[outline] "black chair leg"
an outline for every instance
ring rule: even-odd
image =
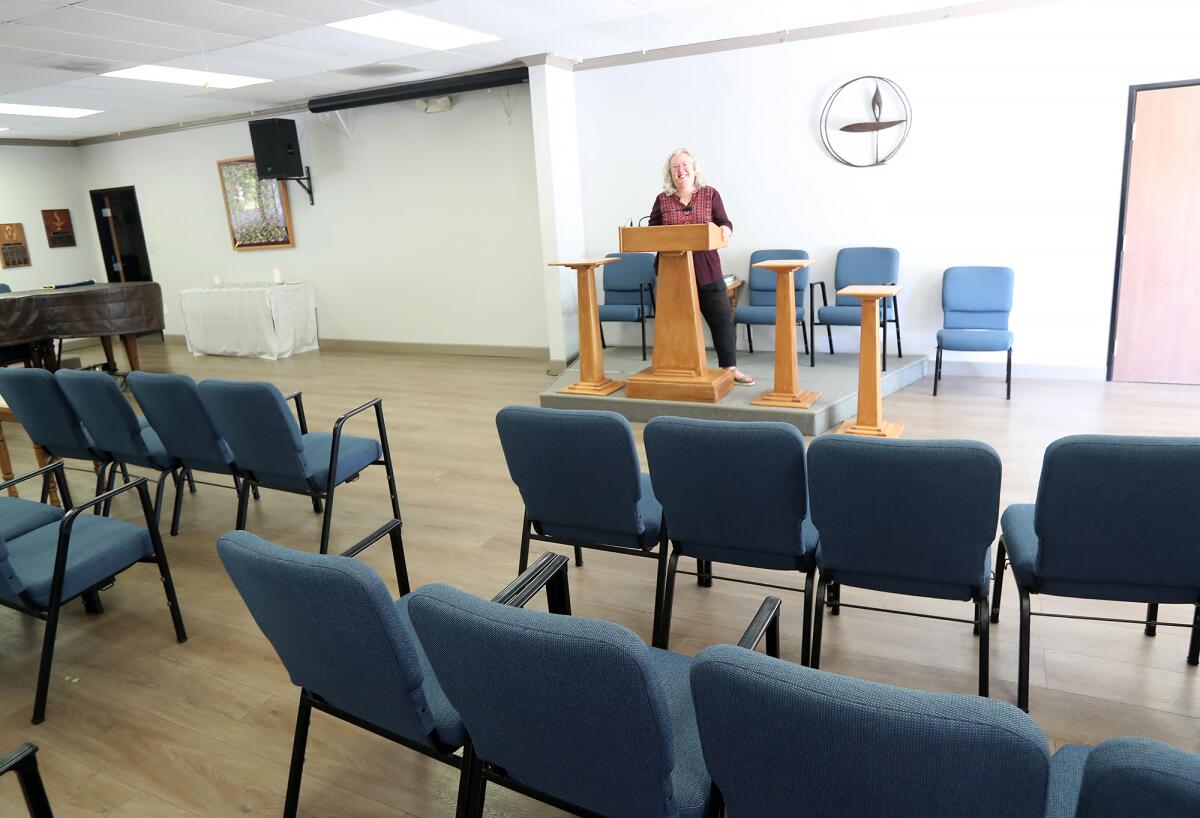
[[[197,489],[191,469],[186,469],[185,472],[187,481],[189,488],[190,493],[196,493]]]
[[[746,324],[746,329],[748,348],[749,353],[753,354],[754,350],[753,343],[752,329],[752,325]]]
[[[98,496],[105,491],[107,471],[111,464],[100,464],[96,472],[96,488],[93,496]],[[41,500],[43,504],[47,502],[49,482],[47,481],[43,486],[43,492]],[[93,514],[99,516],[102,512],[101,505],[93,506]]]
[[[831,325],[826,325],[829,353],[834,355],[834,350],[832,338],[832,334]]]
[[[47,612],[42,652],[40,659],[32,723],[39,724],[44,721],[46,707],[59,613],[58,599],[52,597],[51,606]]]
[[[1189,648],[1187,659],[1188,664],[1194,666],[1200,664],[1200,601],[1194,605],[1194,611]]]
[[[251,481],[247,478],[242,480],[238,490],[238,502],[235,526],[236,530],[245,530],[248,507],[248,498]]]
[[[527,516],[523,520],[521,542],[519,558],[518,574],[524,573],[528,566],[529,558],[531,522]]]
[[[172,477],[174,483],[176,475],[175,471],[162,471],[157,482],[155,498],[153,509],[153,522],[156,529],[160,523],[161,514],[165,493],[166,481],[168,476]]]
[[[808,666],[811,654],[811,640],[814,598],[814,589],[815,567],[805,572],[805,579],[803,625],[801,653],[801,665]]]
[[[394,520],[400,520],[401,524],[390,530],[389,536],[398,585],[402,597],[411,591],[407,569],[402,536],[402,519],[397,488],[385,423],[383,423],[381,405],[377,410],[376,418],[380,436],[380,443],[392,510]]]
[[[841,587],[839,582],[831,581],[828,586],[826,595],[831,616],[840,616],[840,593]]]
[[[655,600],[651,639],[651,645],[658,645],[661,626],[661,620],[664,592],[666,580],[668,557],[668,549],[667,540],[664,536],[659,545],[659,552],[657,560]]]
[[[464,747],[456,814],[456,818],[483,818],[487,780],[484,774],[483,763],[474,750],[469,740]]]
[[[802,320],[799,323],[801,331],[804,348],[804,354],[810,354],[809,340],[806,321]]]
[[[607,347],[603,329],[603,324],[602,321],[599,325],[600,339],[601,339],[602,349],[606,349]]]
[[[642,361],[647,361],[646,329],[646,325],[645,318],[644,315],[640,321],[641,331]]]
[[[170,531],[171,536],[177,536],[179,532],[183,495],[183,484],[185,477],[190,478],[190,469],[185,473],[181,472],[176,478],[174,503],[172,519]],[[192,492],[196,491],[193,487]]]
[[[977,637],[980,636],[980,627],[979,622],[983,605],[982,600],[975,600],[973,604],[974,605],[973,614],[974,623],[973,628],[973,636]]]
[[[1012,365],[1012,348],[1010,347],[1007,352],[1006,377],[1006,400],[1011,400]]]
[[[1007,562],[1006,546],[1002,537],[999,544],[995,570],[990,619],[991,623],[999,623],[1000,608],[1004,579],[1004,574]]]
[[[893,322],[895,327],[897,354],[897,358],[903,358],[901,340],[900,325],[898,313],[898,303],[897,299],[894,295],[892,298],[893,316]]]
[[[335,488],[332,484],[331,480],[326,492],[320,544],[320,554],[327,554],[331,527],[333,507],[334,493]]]
[[[157,525],[147,527],[156,563],[158,567],[177,639],[181,643],[186,642],[187,636],[160,533]],[[143,511],[144,517],[148,520],[152,518],[153,512],[150,506],[149,495],[144,483],[137,488]]]
[[[1156,636],[1156,630],[1158,615],[1158,609],[1159,607],[1157,603],[1151,603],[1147,604],[1146,621],[1144,632],[1146,636],[1152,637]]]
[[[103,605],[98,588],[93,588],[80,595],[82,600],[85,612],[90,615],[101,615],[104,611]]]
[[[814,604],[809,667],[816,669],[820,669],[820,659],[824,609],[826,602],[826,595],[828,580],[822,571],[817,587]]]
[[[105,485],[105,490],[110,491],[116,486],[116,476],[118,464],[112,462],[109,466],[107,479]],[[100,510],[100,515],[106,517],[110,516],[111,506],[111,499],[96,507]]]
[[[989,696],[989,627],[990,617],[986,598],[982,598],[976,604],[977,608],[976,627],[979,637],[979,695],[985,698]]]
[[[1020,623],[1018,669],[1018,707],[1027,713],[1029,712],[1029,669],[1030,647],[1030,601],[1028,591],[1018,585],[1018,591],[1020,599]]]
[[[297,813],[309,726],[311,718],[311,705],[308,701],[306,691],[301,690],[299,703],[283,814],[284,818],[296,818]]]
[[[713,583],[712,576],[712,561],[697,559],[697,583],[699,587],[712,587]]]
[[[659,629],[654,646],[664,650],[668,649],[669,645],[674,588],[678,563],[680,555],[677,549],[672,551],[668,561],[665,582],[663,590]]]
[[[880,313],[880,328],[882,337],[881,350],[881,368],[883,372],[887,372],[887,337],[886,302],[885,298],[879,303]]]
[[[578,567],[582,567],[584,563],[582,550],[582,546],[576,545],[574,547],[575,565]]]
[[[314,513],[322,513],[323,509],[322,502],[319,496],[313,495],[311,498]]]
[[[251,487],[252,494],[255,501],[259,501],[261,499],[258,485],[252,482]]]
[[[936,350],[935,367],[933,389],[933,396],[937,397],[938,391],[938,383],[941,374],[942,360],[942,356],[943,350],[940,343]]]

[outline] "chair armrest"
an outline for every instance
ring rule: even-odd
[[[298,419],[298,423],[302,434],[308,434],[308,427],[302,399],[302,391],[298,390],[284,396],[285,402],[291,400],[295,402]]]
[[[524,607],[532,597],[544,588],[547,593],[550,613],[567,615],[571,614],[567,573],[568,560],[565,556],[547,552],[543,554],[519,576],[493,598],[494,602],[515,607]]]
[[[26,742],[21,745],[6,755],[0,758],[0,775],[14,770],[18,770],[26,764],[28,759],[32,759],[36,753],[38,748],[32,743]]]
[[[780,633],[779,620],[781,605],[780,599],[768,596],[764,600],[739,642],[738,646],[751,650],[755,650],[765,634],[767,641],[766,651],[768,655],[776,658],[780,658]]]
[[[31,818],[53,818],[51,808],[39,772],[36,758],[37,746],[26,741],[15,750],[0,758],[0,776],[13,770],[17,775]]]
[[[45,475],[51,472],[55,472],[55,477],[59,482],[60,487],[65,479],[65,473],[63,464],[61,460],[56,460],[31,472],[4,482],[0,484],[0,492],[32,478]]]
[[[378,429],[380,445],[385,455],[388,451],[388,446],[382,406],[382,397],[377,397],[341,415],[335,422],[333,429],[328,474],[327,479],[329,483],[327,489],[332,486],[337,472],[337,463],[343,427],[348,420],[370,408],[374,408]]]

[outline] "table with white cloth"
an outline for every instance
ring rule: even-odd
[[[219,355],[278,359],[319,348],[315,295],[310,283],[281,283],[214,286],[181,290],[180,297],[188,348],[194,355]]]

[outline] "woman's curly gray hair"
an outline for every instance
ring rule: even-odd
[[[688,148],[679,148],[669,153],[663,169],[664,191],[669,194],[676,194],[676,190],[671,172],[671,164],[676,156],[685,155],[691,160],[694,184],[697,189],[705,184],[703,175],[694,155]]]

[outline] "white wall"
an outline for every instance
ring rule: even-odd
[[[32,264],[28,267],[0,269],[0,279],[16,290],[36,288],[46,284],[67,283],[91,278],[106,280],[99,247],[96,241],[92,212],[86,189],[80,185],[80,162],[77,149],[70,148],[2,145],[0,149],[0,223],[22,223]],[[76,236],[76,247],[49,249],[41,213],[43,209],[69,209]]]
[[[683,144],[694,149],[710,180],[721,192],[735,227],[733,245],[722,253],[725,269],[746,278],[749,252],[760,247],[800,247],[811,252],[813,278],[832,282],[834,256],[840,246],[892,245],[901,251],[903,333],[906,351],[929,352],[941,323],[940,282],[944,268],[959,264],[1010,265],[1017,273],[1013,321],[1015,365],[1022,373],[1103,378],[1107,346],[1128,90],[1129,85],[1200,77],[1200,52],[1194,45],[1199,3],[1149,1],[1138,3],[1073,3],[823,39],[576,73],[587,249],[590,256],[616,251],[616,225],[649,212],[667,152]],[[817,130],[820,110],[829,93],[845,80],[865,73],[889,77],[905,88],[913,106],[913,125],[907,144],[887,167],[859,169],[841,166],[824,153]],[[857,349],[850,330],[834,330],[839,349]],[[628,325],[621,342],[636,344],[637,327]],[[768,349],[766,329],[755,332]]]
[[[210,284],[215,274],[225,282],[266,281],[277,267],[286,279],[310,281],[316,288],[321,336],[327,338],[460,345],[547,347],[529,93],[525,87],[457,94],[453,111],[426,116],[408,102],[350,110],[352,137],[311,115],[299,115],[302,154],[314,176],[315,206],[295,183],[288,183],[297,246],[291,249],[234,251],[231,247],[215,162],[252,153],[247,124],[239,123],[81,147],[82,189],[135,185],[154,278],[163,285],[168,333],[182,334],[178,290]]]

